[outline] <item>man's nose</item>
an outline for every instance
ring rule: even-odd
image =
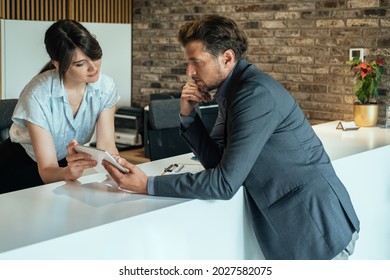
[[[190,76],[194,76],[196,73],[195,68],[190,64],[188,64],[186,72],[186,75],[192,77]]]

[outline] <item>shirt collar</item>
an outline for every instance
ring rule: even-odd
[[[64,97],[66,93],[64,88],[63,79],[61,79],[60,80],[59,75],[57,70],[51,70],[51,75],[53,80],[52,89],[52,94],[53,98],[57,98]],[[87,84],[86,89],[86,93],[90,91],[93,92],[98,88],[97,82],[93,83],[91,83]],[[64,99],[67,100],[67,99],[68,98]]]
[[[226,89],[230,81],[235,68],[238,62],[236,62],[231,71],[227,77],[221,84],[218,88],[215,95],[215,98],[225,98],[227,94],[227,90]]]
[[[59,98],[64,96],[65,94],[64,86],[63,85],[63,80],[61,79],[60,78],[57,70],[50,70],[50,74],[52,78],[53,82],[52,83],[52,94],[53,98]]]

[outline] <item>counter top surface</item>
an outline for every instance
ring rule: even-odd
[[[137,216],[188,201],[190,199],[159,197],[130,193],[119,189],[114,181],[106,173],[94,173],[93,171],[74,182],[59,182],[0,195],[0,221],[1,227],[0,252],[43,241],[53,238],[77,232],[120,220]],[[158,175],[174,158],[157,161],[140,166],[147,174]],[[178,157],[182,163],[192,162],[190,154]]]
[[[15,192],[0,195],[0,222],[1,226],[0,251],[0,258],[26,256],[27,251],[33,259],[36,252],[47,250],[46,256],[54,257],[51,251],[55,244],[62,248],[65,256],[72,258],[74,252],[66,247],[70,244],[84,244],[79,251],[90,259],[94,251],[90,251],[88,242],[92,242],[96,248],[101,247],[100,257],[104,258],[108,256],[115,258],[124,254],[121,244],[110,238],[110,243],[102,244],[100,239],[110,232],[115,236],[118,230],[132,232],[143,239],[145,229],[149,235],[156,229],[155,225],[159,224],[158,231],[170,237],[171,243],[167,247],[177,246],[182,247],[169,253],[184,259],[195,255],[183,248],[191,244],[183,236],[191,237],[198,250],[196,257],[203,258],[205,248],[200,247],[204,239],[199,237],[212,229],[213,222],[224,216],[220,209],[231,209],[240,214],[229,224],[218,225],[219,228],[245,228],[238,237],[233,235],[234,241],[240,240],[236,245],[238,251],[244,246],[240,243],[243,239],[254,250],[251,242],[255,242],[246,214],[240,213],[245,210],[242,191],[230,201],[200,201],[189,199],[150,196],[131,193],[120,190],[107,174],[89,171],[76,182],[58,182]],[[390,129],[376,127],[370,128],[361,128],[355,131],[344,131],[336,129],[338,121],[312,126],[323,143],[327,152],[334,163],[337,171],[348,189],[362,219],[362,230],[370,222],[370,231],[363,230],[362,241],[366,240],[367,248],[370,246],[374,227],[378,226],[370,221],[370,217],[364,214],[368,202],[359,184],[366,178],[361,174],[351,179],[355,171],[350,165],[357,161],[374,160],[388,166],[388,157],[390,140]],[[192,159],[193,153],[178,156],[137,165],[148,175],[160,175],[164,169],[172,163],[183,164],[198,171],[202,169],[200,163]],[[139,248],[139,252],[131,252],[134,258],[139,256],[164,258],[164,252],[150,249],[149,255],[143,251],[142,247],[137,240],[129,239],[128,244],[131,248]],[[384,172],[376,184],[381,186],[368,191],[375,193],[375,197],[388,199],[388,176]],[[153,234],[146,238],[162,246],[166,238]],[[210,255],[215,251],[212,247],[221,237],[216,236],[208,245]],[[172,228],[165,226],[168,221],[180,235],[171,236]],[[209,211],[203,218],[196,218],[201,211]],[[237,258],[246,258],[246,252],[240,252]],[[206,221],[210,224],[206,230],[201,228]],[[109,252],[101,248],[112,248],[113,246],[118,248]],[[366,258],[366,250],[357,257]],[[180,224],[185,226],[177,225],[174,217],[181,220]],[[374,153],[364,154],[374,149],[379,149]],[[379,210],[387,208],[382,203]],[[388,214],[382,213],[381,216],[388,218]],[[7,254],[13,250],[20,253]],[[188,222],[188,214],[193,218]],[[125,253],[122,258],[130,258]],[[196,230],[190,228],[197,224]],[[381,167],[382,173],[387,167]],[[228,254],[224,253],[227,257],[234,258]],[[222,258],[219,254],[215,258]],[[181,209],[179,214],[176,209]],[[374,251],[373,256],[377,256]]]
[[[390,144],[390,128],[372,127],[361,127],[357,130],[352,130],[344,131],[341,129],[336,129],[337,125],[340,121],[333,121],[331,122],[325,123],[313,126],[313,129],[321,140],[331,160],[335,160],[341,158],[370,150],[385,146]]]

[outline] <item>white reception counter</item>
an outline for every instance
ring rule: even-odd
[[[313,128],[325,147],[332,161],[342,158],[388,145],[390,145],[390,128],[372,127],[361,127],[357,130],[344,131],[340,129],[336,129],[338,121],[330,122],[313,126]]]
[[[357,130],[346,131],[335,129],[338,122],[336,121],[314,126],[312,126],[320,138],[332,161],[334,167],[339,177],[347,188],[356,211],[361,223],[361,229],[354,253],[350,259],[375,259],[390,260],[390,129],[378,127],[362,127]]]
[[[0,259],[254,259],[262,259],[263,257],[250,226],[242,189],[229,201],[212,200],[208,201],[147,196],[121,191],[115,187],[115,183],[102,173],[83,176],[77,183],[59,182],[16,192],[0,195]],[[390,173],[388,169],[390,161],[390,129],[372,128],[361,128],[356,131],[343,131],[335,129],[337,121],[314,126],[332,160],[337,173],[348,189],[361,222],[361,230],[355,253],[351,259],[390,259]],[[166,166],[172,163],[191,164],[191,168],[200,169],[199,163],[191,160],[191,153],[179,156],[139,165],[147,174],[159,175]]]
[[[214,200],[208,201],[158,197],[136,194],[122,191],[115,187],[115,183],[102,173],[83,176],[77,183],[60,182],[0,195],[0,259],[211,259],[252,259],[263,258],[252,231],[244,203],[244,194],[242,189],[229,201]],[[139,165],[148,174],[160,175],[163,169],[172,163],[188,164],[191,169],[200,170],[202,165],[191,159],[192,153]]]

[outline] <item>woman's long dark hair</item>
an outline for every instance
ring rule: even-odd
[[[92,60],[99,60],[102,56],[102,50],[97,40],[85,27],[75,20],[58,20],[49,27],[46,32],[44,41],[47,52],[51,60],[44,66],[40,72],[41,73],[54,68],[54,67],[51,61],[57,61],[59,65],[59,75],[62,79],[69,68],[71,64],[73,55],[76,48],[80,48],[82,52]]]

